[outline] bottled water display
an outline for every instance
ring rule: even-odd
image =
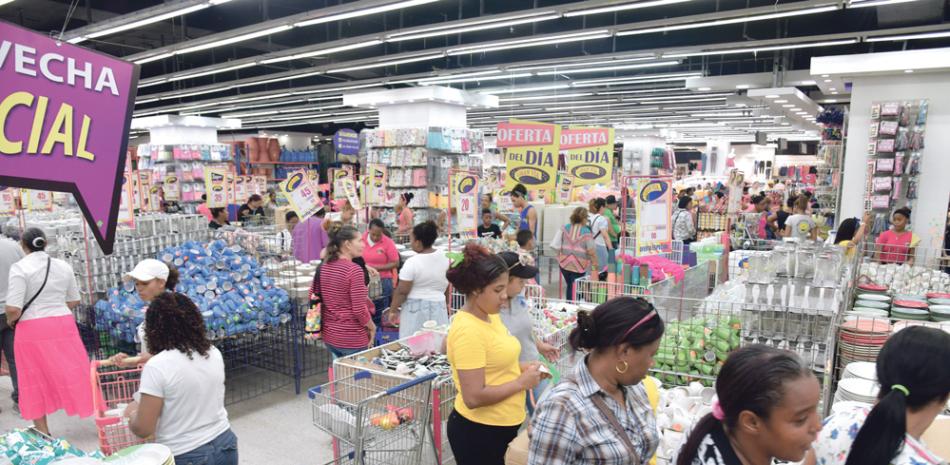
[[[218,240],[209,243],[189,242],[162,250],[156,258],[178,268],[180,279],[176,290],[188,296],[202,312],[210,339],[217,339],[248,333],[255,333],[267,327],[275,327],[291,320],[291,303],[287,292],[275,286],[274,281],[266,275],[266,270],[237,246],[228,246],[224,241]],[[144,322],[147,304],[140,299],[132,282],[126,282],[121,286],[108,289],[108,300],[100,300],[96,305],[96,326],[101,331],[108,331],[113,338],[129,343],[137,342],[137,327]]]

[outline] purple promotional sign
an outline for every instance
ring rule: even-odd
[[[0,166],[0,184],[24,188],[68,192],[74,195],[102,250],[108,255],[112,252],[119,206],[130,124],[139,74],[138,65],[67,43],[62,43],[41,34],[0,21],[0,152],[3,162]]]
[[[359,137],[355,130],[345,128],[337,131],[334,135],[333,140],[336,151],[338,154],[349,155],[357,155],[359,152]]]

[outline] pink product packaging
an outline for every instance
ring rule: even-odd
[[[880,124],[879,134],[884,135],[896,135],[899,126],[897,121],[882,121]]]
[[[179,160],[183,159],[183,155],[182,148],[179,146],[175,146],[172,151],[174,161],[175,160]]]
[[[896,200],[899,199],[901,190],[902,182],[902,177],[893,177],[893,184],[892,199]]]
[[[191,184],[187,183],[182,183],[182,188],[181,195],[182,201],[189,202],[195,199],[193,190]]]
[[[890,153],[894,152],[895,143],[895,139],[881,139],[877,141],[877,153]]]
[[[875,192],[890,191],[892,188],[892,177],[874,177],[872,183],[873,189]]]
[[[897,176],[901,175],[903,170],[903,165],[904,153],[897,153],[894,160],[893,175]]]
[[[894,171],[895,160],[890,158],[885,158],[881,159],[876,159],[876,172],[890,172]]]
[[[887,195],[873,195],[871,199],[872,208],[877,209],[882,209],[890,207],[890,197]]]

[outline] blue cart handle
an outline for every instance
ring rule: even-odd
[[[430,373],[430,374],[420,377],[414,379],[402,384],[389,389],[385,391],[385,395],[391,395],[419,384],[435,379],[438,376],[434,373]]]

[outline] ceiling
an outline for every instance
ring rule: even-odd
[[[438,84],[499,96],[499,108],[469,108],[469,126],[492,129],[499,120],[513,117],[572,124],[611,124],[625,131],[660,132],[673,140],[688,142],[716,138],[751,141],[757,131],[791,139],[815,137],[814,115],[824,105],[848,102],[850,87],[838,77],[809,76],[811,57],[950,46],[945,0],[636,0],[553,1],[549,0],[173,0],[0,0],[0,18],[84,46],[142,64],[135,115],[171,114],[240,117],[245,128],[330,134],[340,127],[360,128],[377,124],[375,109],[343,106],[342,93]]]

